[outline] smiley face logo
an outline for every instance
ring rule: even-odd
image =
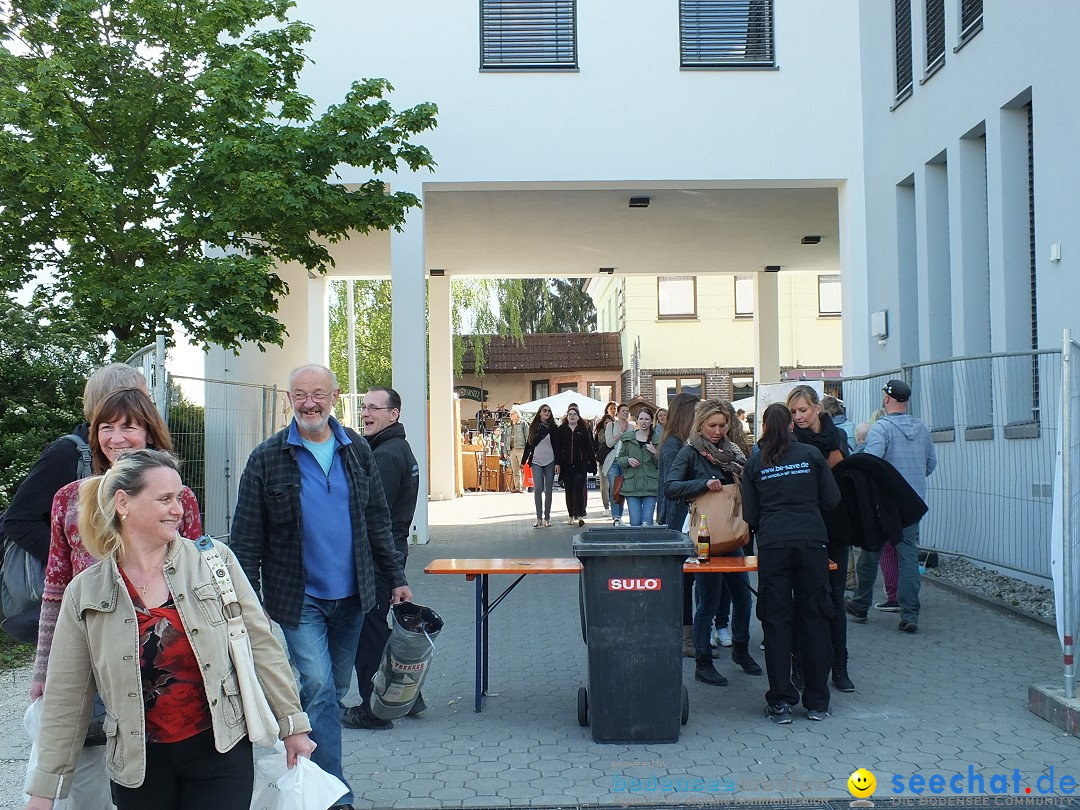
[[[871,796],[876,789],[876,777],[870,772],[862,767],[851,774],[848,780],[847,785],[850,793],[857,798],[865,798]]]

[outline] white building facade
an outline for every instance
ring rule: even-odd
[[[321,107],[334,102],[360,77],[385,76],[395,85],[395,108],[431,100],[439,106],[439,128],[418,139],[430,148],[439,166],[433,174],[389,177],[394,188],[414,191],[424,203],[399,232],[354,239],[335,248],[336,276],[391,277],[394,285],[394,384],[404,399],[403,419],[420,462],[451,457],[453,434],[449,282],[454,276],[594,276],[607,267],[615,277],[669,276],[750,276],[755,283],[754,352],[747,363],[762,382],[779,377],[780,290],[785,272],[842,276],[844,365],[860,369],[868,364],[866,264],[858,3],[853,0],[736,0],[628,3],[623,0],[396,0],[392,3],[301,0],[295,14],[316,29],[301,84]],[[293,287],[281,313],[290,333],[284,349],[209,358],[208,376],[260,383],[283,379],[289,366],[326,359],[325,280],[284,269]],[[453,492],[451,465],[431,463],[429,496],[446,498]],[[366,181],[364,173],[343,167],[343,182]],[[423,404],[430,399],[430,434],[425,433]]]

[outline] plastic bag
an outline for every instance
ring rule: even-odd
[[[250,810],[325,810],[348,792],[348,787],[338,778],[324,771],[309,759],[302,757],[297,758],[297,766],[291,769],[287,768],[284,744],[279,741],[271,754],[256,759],[254,785]]]
[[[38,765],[38,750],[37,741],[40,730],[43,711],[43,698],[39,697],[30,703],[24,714],[24,727],[28,735],[33,742],[29,756],[26,775],[24,782],[24,794],[30,774]],[[73,810],[69,799],[54,800],[53,810]],[[24,800],[29,801],[29,795],[24,795]]]

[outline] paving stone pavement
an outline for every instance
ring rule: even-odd
[[[690,719],[676,745],[597,745],[576,718],[576,690],[587,681],[587,650],[581,639],[576,576],[528,576],[491,615],[489,698],[482,714],[473,713],[474,586],[460,576],[428,576],[421,571],[430,559],[450,557],[570,556],[575,527],[532,528],[532,495],[484,493],[430,505],[431,543],[412,549],[407,571],[416,600],[436,608],[447,622],[424,693],[430,708],[419,718],[403,718],[389,732],[346,730],[347,775],[363,808],[482,807],[693,804],[847,797],[847,776],[862,766],[877,775],[877,798],[916,796],[907,782],[914,775],[960,775],[966,792],[970,766],[991,792],[991,775],[1007,774],[1009,795],[1018,769],[1021,798],[1040,797],[1036,779],[1053,771],[1055,794],[1066,774],[1080,782],[1080,742],[1027,711],[1027,687],[1031,682],[1060,683],[1060,649],[1053,633],[926,584],[919,634],[899,633],[896,614],[874,612],[866,625],[849,624],[850,670],[858,690],[853,694],[832,693],[832,717],[815,724],[800,709],[792,726],[774,726],[763,715],[766,678],[747,676],[723,657],[716,665],[731,681],[728,687],[710,687],[693,680],[693,661],[684,660],[685,682],[690,694]],[[753,621],[751,650],[761,664],[761,630]],[[512,581],[510,577],[491,577],[492,597]],[[893,777],[902,777],[904,789],[894,795]],[[594,506],[590,525],[605,525]],[[552,516],[563,513],[558,492]],[[670,785],[648,777],[669,777]]]
[[[878,808],[895,796],[930,807],[931,800],[972,803],[973,795],[914,793],[907,782],[912,776],[961,775],[960,788],[968,791],[969,771],[991,791],[993,774],[1006,776],[1006,796],[986,797],[988,807],[1003,799],[1038,800],[1052,771],[1054,793],[1059,795],[1063,775],[1080,781],[1080,742],[1027,711],[1027,687],[1032,682],[1060,684],[1060,650],[1054,633],[987,608],[948,591],[925,585],[919,634],[898,633],[896,615],[873,612],[867,625],[848,624],[854,694],[833,693],[832,717],[814,724],[798,709],[792,726],[774,726],[763,715],[766,678],[745,675],[723,656],[716,665],[730,680],[729,687],[709,687],[693,680],[693,661],[684,659],[685,682],[690,694],[690,717],[676,745],[598,745],[576,719],[576,691],[586,681],[587,651],[581,640],[576,576],[528,576],[491,615],[490,695],[484,713],[473,712],[474,585],[460,576],[432,576],[421,572],[430,559],[448,557],[568,556],[577,527],[532,528],[532,495],[484,493],[430,505],[431,543],[412,549],[407,572],[417,601],[437,609],[447,623],[424,692],[429,708],[420,718],[402,718],[391,731],[344,730],[345,765],[359,808],[464,808],[705,805],[717,809],[739,804],[803,807],[831,799],[833,807],[848,807],[847,777],[860,766],[876,774]],[[28,751],[19,710],[0,718],[0,766],[0,808],[21,806],[3,783],[20,781]],[[15,673],[0,688],[25,694],[27,674]],[[751,650],[761,664],[760,627],[753,621]],[[500,593],[512,579],[492,577],[491,594]],[[589,526],[605,525],[594,506]],[[894,794],[894,777],[902,778],[903,790]],[[1014,771],[1019,771],[1019,798],[1014,791]],[[560,492],[552,513],[563,512]],[[1042,806],[1065,806],[1061,799]]]

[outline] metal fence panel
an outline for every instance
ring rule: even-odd
[[[204,529],[215,537],[230,534],[240,476],[252,451],[260,443],[288,424],[292,414],[287,392],[272,386],[262,386],[173,375],[170,390],[174,394],[169,404],[169,424],[175,451],[184,462],[183,478],[197,495],[202,511]],[[179,390],[181,398],[174,396]]]
[[[867,377],[843,379],[842,392],[849,421],[869,422],[881,404],[883,385],[891,378],[907,379],[914,390],[908,411],[926,423],[934,436],[938,467],[928,480],[928,513],[920,525],[920,545],[1040,577],[1050,577],[1050,536],[1052,520],[1053,474],[1061,396],[1061,356],[1060,351],[967,358],[914,365]]]

